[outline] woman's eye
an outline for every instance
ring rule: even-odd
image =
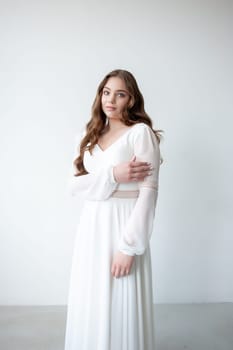
[[[118,93],[117,96],[121,97],[125,97],[125,94],[123,93]],[[109,91],[105,90],[103,91],[103,95],[109,95]]]

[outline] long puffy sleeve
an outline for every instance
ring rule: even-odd
[[[85,198],[89,200],[104,200],[110,197],[112,193],[118,185],[114,178],[113,171],[113,166],[111,165],[101,167],[94,172],[79,176],[73,176],[77,171],[74,166],[72,161],[72,168],[68,176],[67,185],[67,192],[73,196],[80,195]],[[73,160],[78,157],[78,153],[80,149],[80,143],[83,137],[84,137],[85,131],[83,131],[77,135],[75,139],[75,150]]]
[[[138,128],[133,141],[134,152],[137,161],[147,161],[151,163],[153,168],[151,171],[151,175],[147,176],[143,181],[138,182],[139,188],[139,195],[130,216],[118,242],[118,250],[128,255],[139,255],[143,254],[149,243],[152,234],[154,217],[158,194],[160,160],[160,151],[158,142],[152,130],[146,125],[142,124]]]

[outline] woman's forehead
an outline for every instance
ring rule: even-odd
[[[104,87],[112,90],[127,90],[126,87],[124,80],[120,79],[122,78],[116,77],[110,77],[107,81]]]

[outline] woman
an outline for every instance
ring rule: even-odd
[[[90,120],[76,142],[76,152],[73,164],[74,172],[69,180],[69,190],[72,194],[81,196],[84,200],[76,235],[70,280],[66,330],[65,350],[155,350],[152,282],[150,242],[157,199],[159,171],[161,161],[159,148],[160,136],[159,130],[153,130],[151,120],[144,110],[144,100],[133,74],[124,70],[114,70],[105,76],[99,86],[92,108],[92,115]]]

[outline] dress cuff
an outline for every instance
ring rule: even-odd
[[[135,256],[136,254],[133,252],[127,249],[119,249],[119,251],[127,255],[131,256]]]

